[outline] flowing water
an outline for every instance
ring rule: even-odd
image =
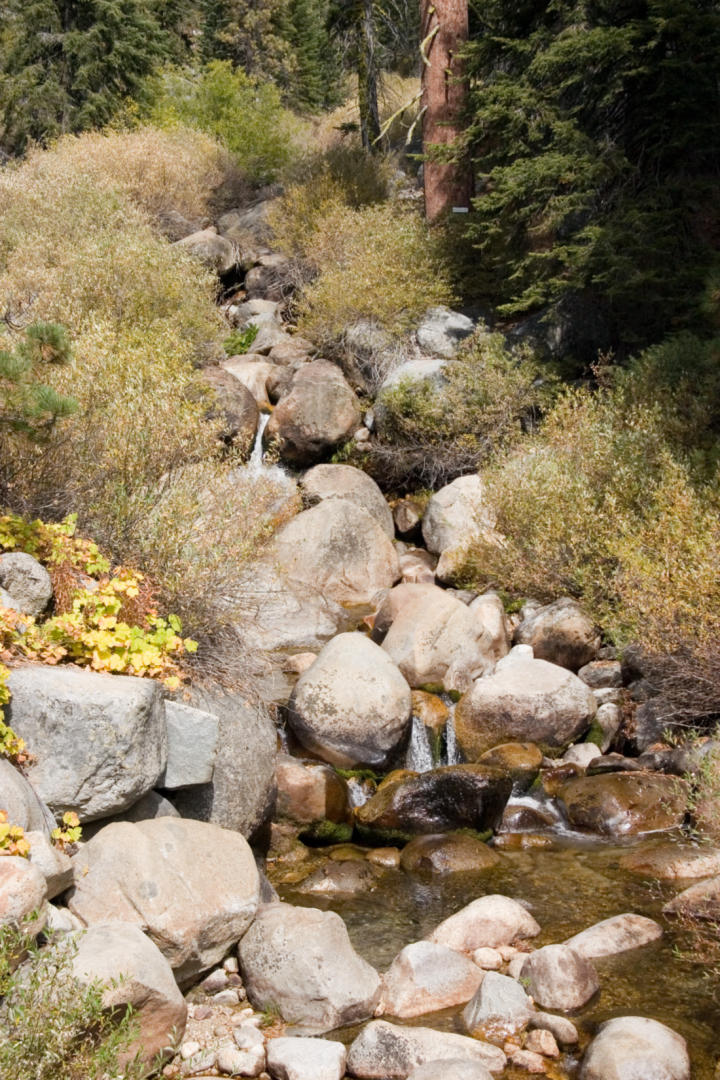
[[[564,840],[550,848],[504,851],[500,866],[489,871],[420,878],[395,870],[386,871],[375,890],[346,899],[322,898],[293,892],[291,885],[282,887],[282,897],[292,903],[335,909],[345,920],[356,950],[380,970],[385,970],[402,947],[427,935],[440,921],[481,895],[498,892],[517,898],[528,904],[543,931],[534,946],[559,942],[603,918],[630,911],[658,919],[666,930],[658,942],[622,954],[594,961],[600,977],[601,990],[589,1004],[572,1017],[581,1034],[581,1049],[585,1047],[600,1023],[618,1015],[642,1015],[664,1022],[686,1038],[693,1065],[692,1080],[713,1080],[720,1043],[720,1001],[713,995],[713,984],[700,967],[678,958],[673,949],[682,942],[674,925],[661,915],[662,904],[683,885],[652,884],[620,868],[619,859],[629,846],[603,845],[579,848]],[[424,1016],[408,1022],[463,1032],[459,1009]],[[555,1078],[576,1077],[579,1054],[561,1058]],[[528,1073],[509,1069],[502,1076],[527,1079]],[[350,1029],[342,1035],[348,1039],[354,1034]]]
[[[258,426],[253,446],[250,457],[247,463],[247,467],[250,472],[255,475],[259,475],[265,467],[263,460],[264,454],[263,438],[265,429],[270,418],[270,414],[261,412],[259,417]]]

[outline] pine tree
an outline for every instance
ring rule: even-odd
[[[125,98],[137,92],[145,78],[167,53],[166,38],[146,0],[12,0],[6,7],[3,18],[9,39],[0,86],[0,144],[10,153],[22,153],[30,140],[45,142],[61,134],[105,125],[113,117]]]
[[[74,399],[60,394],[50,386],[38,381],[38,368],[42,365],[66,365],[71,359],[70,343],[65,328],[55,323],[37,322],[27,327],[22,339],[16,342],[12,348],[0,348],[0,427],[24,434],[35,441],[41,441],[52,429],[58,420],[73,414],[79,407]]]
[[[717,76],[720,58],[720,11],[708,0],[532,0],[485,0],[475,9],[467,60],[470,72],[468,126],[464,142],[473,149],[477,178],[476,215],[469,232],[480,254],[480,287],[509,314],[536,310],[563,297],[580,294],[606,312],[615,328],[616,340],[632,343],[651,340],[698,313],[691,305],[716,254],[720,226],[715,195],[720,164],[720,94]]]
[[[334,106],[339,103],[341,96],[339,55],[329,32],[329,6],[327,0],[291,0],[287,34],[294,51],[296,62],[296,69],[287,91],[288,100],[296,107],[313,111]]]
[[[203,9],[202,57],[207,62],[215,59],[228,60],[248,74],[285,87],[290,85],[298,67],[290,40],[290,0],[204,0]]]

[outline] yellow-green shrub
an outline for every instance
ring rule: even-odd
[[[506,537],[504,546],[479,541],[471,551],[466,569],[467,579],[486,584],[492,582],[518,594],[549,600],[565,593],[580,597],[607,631],[618,643],[639,637],[649,648],[669,652],[688,642],[712,641],[720,632],[720,580],[716,574],[720,542],[717,486],[694,487],[688,467],[677,457],[666,438],[663,413],[658,408],[630,403],[621,391],[574,390],[562,397],[540,432],[485,471],[489,502],[497,512],[497,530]]]
[[[321,343],[339,341],[348,325],[360,319],[373,319],[391,334],[401,335],[431,306],[451,302],[453,298],[445,268],[439,258],[433,236],[418,213],[390,204],[383,204],[355,210],[344,206],[330,209],[306,243],[306,257],[318,272],[318,277],[306,287],[299,306],[299,327]]]

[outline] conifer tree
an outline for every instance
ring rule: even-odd
[[[38,369],[44,365],[66,365],[72,356],[67,332],[64,327],[54,323],[36,322],[27,327],[23,337],[8,348],[0,348],[0,432],[3,428],[24,434],[36,441],[42,440],[51,430],[58,420],[73,414],[79,407],[73,398],[61,395],[51,387],[38,380]]]
[[[104,125],[112,118],[126,97],[137,92],[145,78],[166,53],[166,40],[146,0],[9,0],[3,16],[10,38],[0,84],[0,144],[10,153],[22,152],[30,140],[44,142],[61,134]]]

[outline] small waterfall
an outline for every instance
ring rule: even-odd
[[[424,724],[417,716],[413,715],[412,719],[411,736],[406,757],[406,768],[420,773],[429,771],[435,766],[427,730]]]
[[[462,763],[462,756],[457,745],[455,725],[455,708],[453,703],[449,709],[449,713],[445,731],[445,749],[447,761],[447,765],[457,765]]]
[[[356,777],[350,777],[347,781],[347,785],[350,807],[353,809],[360,807],[366,803],[372,794],[370,787],[365,783]]]
[[[264,451],[263,442],[263,435],[270,417],[270,413],[260,413],[257,431],[251,454],[247,466],[250,472],[257,475],[261,473],[264,467],[263,462]]]

